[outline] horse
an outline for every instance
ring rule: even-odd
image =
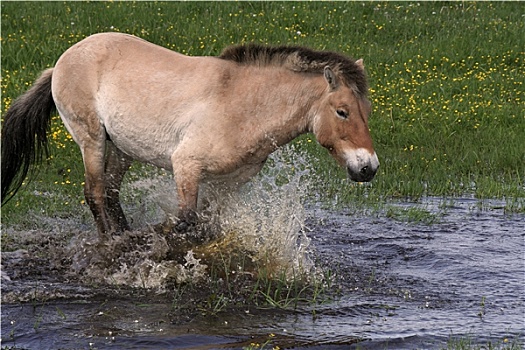
[[[228,47],[218,56],[186,56],[131,35],[118,33],[98,33],[88,37],[70,47],[59,58],[54,67],[45,70],[28,91],[15,100],[5,115],[1,133],[1,199],[4,204],[18,191],[33,164],[39,162],[48,149],[47,135],[52,115],[58,112],[65,126],[81,150],[85,172],[84,194],[95,221],[98,233],[103,236],[131,230],[119,201],[120,187],[126,172],[135,160],[172,171],[178,198],[178,211],[173,228],[183,230],[197,219],[197,206],[199,186],[211,181],[227,184],[232,190],[246,182],[261,170],[269,155],[278,148],[304,133],[313,133],[318,142],[347,170],[350,179],[360,182],[371,181],[379,166],[368,126],[371,104],[367,98],[368,88],[363,59],[355,60],[336,52],[318,51],[302,46],[271,46],[252,43]]]

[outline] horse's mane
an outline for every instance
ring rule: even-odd
[[[330,66],[335,73],[343,79],[345,85],[355,87],[359,95],[366,96],[368,88],[365,74],[361,68],[351,59],[338,53],[329,51],[318,51],[308,48],[300,46],[269,46],[252,43],[227,47],[220,55],[219,58],[236,62],[241,64],[267,66],[272,65],[288,67],[291,71],[310,73],[318,73],[322,74],[326,66]]]

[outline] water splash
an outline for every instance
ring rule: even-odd
[[[153,176],[132,178],[123,191],[125,210],[131,213],[130,218],[134,230],[101,242],[92,231],[79,235],[72,239],[65,253],[72,257],[72,268],[76,273],[95,281],[104,281],[110,284],[149,288],[156,288],[162,291],[169,282],[197,282],[210,277],[212,268],[220,270],[219,274],[247,274],[255,277],[263,274],[265,278],[281,277],[310,279],[315,273],[315,267],[310,254],[310,240],[306,235],[304,197],[308,193],[309,175],[305,159],[289,146],[274,153],[263,173],[236,193],[218,193],[208,189],[214,199],[202,216],[203,224],[183,235],[161,232],[150,225],[173,216],[177,203],[172,177],[157,171]]]

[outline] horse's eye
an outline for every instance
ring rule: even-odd
[[[338,116],[339,117],[343,119],[348,119],[348,113],[344,110],[338,109],[336,112]]]

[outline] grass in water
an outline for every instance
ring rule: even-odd
[[[523,343],[517,338],[511,339],[505,338],[500,341],[489,341],[488,343],[484,344],[475,343],[471,338],[467,336],[468,337],[451,337],[447,343],[447,347],[442,350],[519,350],[523,348]]]

